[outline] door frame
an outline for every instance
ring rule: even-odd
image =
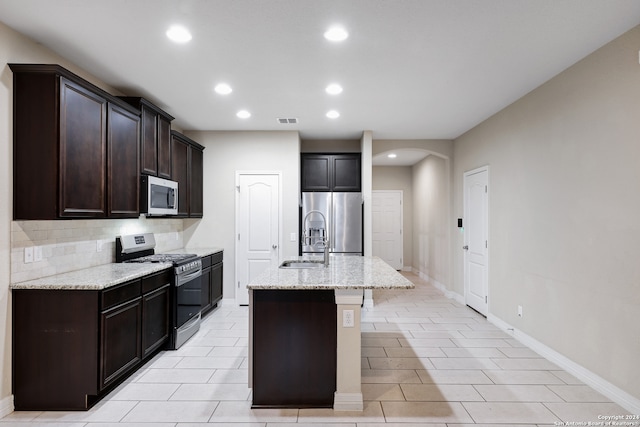
[[[282,194],[283,188],[282,171],[248,170],[237,170],[235,174],[235,214],[234,237],[234,252],[235,260],[233,285],[234,283],[234,297],[235,305],[239,306],[238,297],[238,270],[239,260],[238,254],[239,248],[237,236],[238,236],[240,223],[239,224],[240,192],[240,177],[247,175],[274,175],[278,177],[278,244],[278,262],[282,262],[282,241],[283,219],[283,199]]]
[[[487,176],[486,205],[486,221],[485,226],[487,239],[486,256],[485,281],[486,287],[485,291],[487,300],[486,307],[487,312],[482,315],[486,316],[489,314],[490,300],[489,295],[490,283],[489,285],[490,269],[490,252],[491,248],[488,244],[490,233],[490,168],[488,164],[469,171],[464,172],[463,177],[463,216],[465,223],[467,220],[466,216],[467,210],[467,177],[482,172],[486,172]],[[464,299],[464,304],[467,305],[467,283],[467,263],[468,251],[464,250],[463,257],[463,277]],[[467,235],[464,233],[463,245],[467,245]]]
[[[387,193],[394,193],[399,194],[400,198],[400,229],[401,233],[400,246],[400,256],[402,260],[402,263],[400,271],[405,271],[404,246],[404,241],[405,235],[403,218],[404,216],[404,194],[403,190],[372,190],[372,205],[371,209],[373,210],[373,200],[374,194]],[[372,236],[373,234],[373,221],[372,223]],[[372,237],[372,243],[373,241],[373,235]]]

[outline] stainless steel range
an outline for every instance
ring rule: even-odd
[[[172,263],[174,271],[174,278],[172,287],[170,307],[172,323],[172,331],[168,348],[177,349],[199,330],[201,319],[201,279],[202,267],[201,258],[194,254],[155,254],[156,241],[153,233],[141,233],[143,234],[116,236],[116,262],[159,263]]]

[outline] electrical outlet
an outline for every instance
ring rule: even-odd
[[[355,310],[343,310],[343,327],[347,327],[351,328],[355,326],[354,311]]]
[[[96,243],[96,250],[97,252],[101,252],[103,249],[103,241],[101,240],[97,240]]]
[[[518,305],[518,309],[517,311],[518,317],[523,317],[523,309],[521,305]]]
[[[291,242],[295,242],[296,240],[296,233],[290,233],[290,240]]]
[[[24,250],[24,263],[32,263],[33,261],[33,255],[34,255],[33,251],[33,247],[25,247]]]
[[[37,262],[42,261],[43,257],[42,248],[41,246],[38,246],[34,247],[34,262]]]

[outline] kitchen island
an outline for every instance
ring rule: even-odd
[[[249,386],[253,391],[253,407],[332,407],[336,410],[361,411],[363,407],[361,384],[361,341],[360,318],[364,289],[412,289],[414,285],[378,257],[331,257],[329,265],[312,268],[269,268],[249,283]]]

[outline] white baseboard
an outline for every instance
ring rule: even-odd
[[[496,316],[489,314],[486,319],[534,351],[560,367],[614,402],[621,406],[632,414],[640,414],[640,400],[602,378],[596,374],[590,371],[521,331],[515,328]]]
[[[412,266],[403,266],[402,269],[402,271],[408,272],[412,272],[413,270]]]
[[[336,411],[356,411],[361,412],[364,408],[363,401],[363,397],[362,393],[342,393],[336,391],[334,394],[334,404],[333,409]]]
[[[412,269],[414,274],[418,275],[422,279],[431,283],[434,287],[442,292],[447,298],[452,299],[456,301],[461,304],[466,305],[465,300],[463,296],[455,292],[448,290],[445,285],[430,277],[426,274],[416,269]]]
[[[8,415],[14,411],[14,404],[13,406],[14,399],[13,395],[10,395],[0,400],[0,418],[2,418]]]

